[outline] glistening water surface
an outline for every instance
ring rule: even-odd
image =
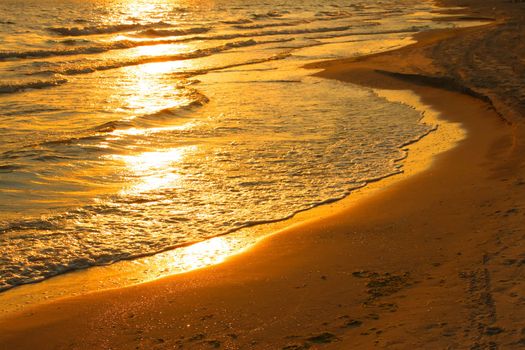
[[[228,233],[247,226],[284,219],[298,212],[345,196],[368,182],[401,171],[395,160],[404,157],[402,146],[427,134],[432,127],[420,123],[421,114],[407,106],[379,98],[370,90],[349,84],[312,77],[300,66],[318,60],[354,56],[406,45],[414,32],[453,24],[435,22],[431,3],[412,0],[370,1],[210,1],[140,0],[134,1],[60,0],[43,2],[35,0],[3,0],[0,9],[0,290],[73,270],[151,254]]]

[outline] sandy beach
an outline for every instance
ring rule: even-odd
[[[525,65],[523,59],[524,3],[491,1],[479,3],[446,0],[444,5],[467,6],[472,18],[494,18],[493,23],[480,27],[425,32],[416,36],[417,43],[394,51],[348,60],[324,62],[310,68],[324,68],[318,76],[389,91],[393,97],[397,91],[411,91],[448,123],[460,123],[468,135],[456,147],[441,153],[428,142],[410,152],[439,153],[427,169],[381,185],[380,189],[339,211],[285,229],[221,264],[139,285],[63,299],[0,317],[0,349],[289,349],[517,349],[525,346],[525,273],[525,168],[524,155]]]

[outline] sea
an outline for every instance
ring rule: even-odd
[[[343,198],[370,182],[403,172],[404,147],[431,131],[436,126],[421,123],[422,114],[408,105],[388,101],[369,88],[311,76],[318,71],[304,68],[307,63],[360,56],[393,49],[412,43],[414,34],[429,29],[455,26],[451,21],[442,21],[433,2],[416,0],[71,0],[0,0],[0,290],[38,281],[67,272],[147,256],[229,234],[246,227],[284,220],[302,211]]]

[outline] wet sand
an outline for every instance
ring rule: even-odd
[[[525,263],[525,197],[524,134],[518,86],[507,96],[493,86],[481,90],[475,77],[479,69],[479,79],[513,80],[489,71],[498,68],[491,63],[478,62],[453,45],[473,45],[489,33],[506,32],[499,20],[487,27],[423,33],[417,37],[418,44],[398,50],[358,59],[323,63],[322,76],[389,90],[411,90],[449,122],[461,122],[469,136],[456,147],[438,155],[428,169],[385,186],[337,213],[291,227],[262,241],[252,249],[229,259],[222,264],[136,286],[80,296],[38,306],[16,314],[3,315],[0,321],[0,349],[172,349],[177,348],[200,349],[218,348],[243,349],[305,349],[309,348],[358,349],[378,348],[401,349],[468,349],[518,348],[525,345],[525,331],[522,321],[525,315],[524,267]],[[445,66],[457,57],[456,65]],[[476,15],[487,15],[482,8]]]

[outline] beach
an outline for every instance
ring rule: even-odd
[[[432,142],[433,133],[410,146],[406,174],[372,184],[361,198],[333,208],[333,212],[283,229],[220,264],[142,284],[83,295],[40,304],[19,312],[0,316],[0,349],[216,349],[362,349],[377,348],[400,349],[516,349],[525,346],[525,290],[524,285],[525,193],[523,77],[524,64],[521,60],[524,4],[519,2],[505,3],[497,1],[467,4],[447,1],[446,5],[469,5],[468,11],[473,17],[494,18],[493,23],[479,27],[428,31],[415,35],[416,43],[397,50],[351,59],[322,62],[308,68],[323,69],[317,76],[372,87],[408,104],[406,90],[418,96],[418,104],[430,109],[448,124],[460,124],[467,136],[454,147],[441,153]],[[418,163],[431,158],[431,165],[418,170]]]

